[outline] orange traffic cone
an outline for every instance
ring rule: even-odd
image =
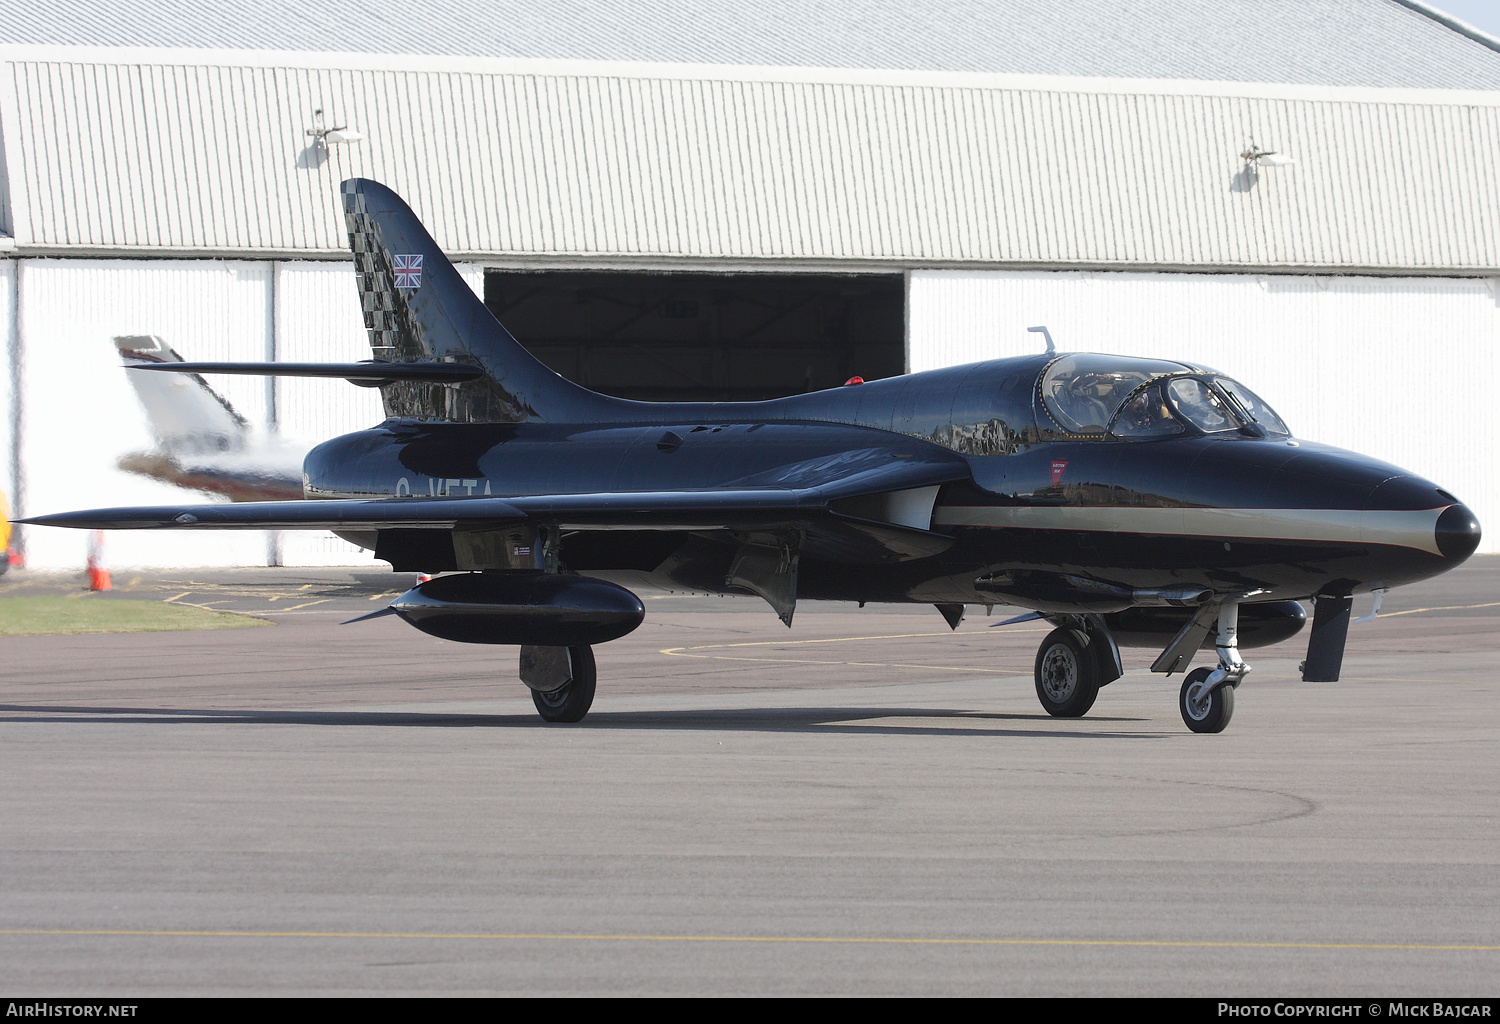
[[[102,530],[96,530],[91,533],[88,545],[87,566],[90,591],[107,591],[112,588],[109,571],[103,566],[103,551],[104,535]]]

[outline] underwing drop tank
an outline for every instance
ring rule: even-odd
[[[1156,648],[1167,646],[1192,616],[1192,612],[1172,607],[1137,607],[1102,616],[1120,646]],[[1307,618],[1306,610],[1297,601],[1278,601],[1256,604],[1245,604],[1240,609],[1238,621],[1238,645],[1244,648],[1269,646],[1295,636],[1305,625]],[[1214,639],[1212,633],[1203,640],[1203,649],[1212,650]]]
[[[601,644],[631,633],[644,619],[644,606],[635,594],[621,586],[596,578],[535,572],[481,572],[438,577],[418,585],[395,599],[389,609],[416,628],[442,639],[470,643],[567,647]]]

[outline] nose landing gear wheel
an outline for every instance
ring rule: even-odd
[[[590,646],[574,646],[568,648],[571,676],[568,682],[559,688],[548,692],[532,690],[533,701],[541,717],[548,722],[575,723],[583,719],[591,707],[596,688],[596,665]]]
[[[1081,717],[1091,708],[1097,696],[1099,674],[1095,653],[1081,638],[1077,630],[1058,628],[1049,633],[1038,650],[1034,673],[1037,696],[1045,710],[1054,717]]]
[[[1183,681],[1179,696],[1179,707],[1183,720],[1190,730],[1199,733],[1215,733],[1223,731],[1232,717],[1234,705],[1234,687],[1227,685],[1217,688],[1205,699],[1191,699],[1190,692],[1212,674],[1212,669],[1201,667],[1190,672]]]

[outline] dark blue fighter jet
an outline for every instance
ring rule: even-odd
[[[355,178],[341,192],[374,360],[351,364],[155,364],[131,372],[247,373],[337,377],[382,389],[386,421],[316,446],[304,460],[304,500],[93,510],[22,521],[90,529],[331,529],[400,569],[442,574],[400,596],[388,609],[427,633],[462,642],[520,645],[520,675],[545,720],[576,723],[592,705],[596,678],[592,646],[628,634],[645,614],[630,586],[760,595],[789,626],[798,598],[934,604],[955,629],[968,605],[1018,605],[1055,625],[1036,656],[1035,691],[1050,715],[1080,717],[1121,670],[1120,645],[1160,648],[1153,671],[1187,673],[1178,697],[1183,721],[1197,733],[1223,730],[1248,669],[1238,650],[1286,639],[1305,625],[1304,600],[1316,602],[1304,680],[1337,680],[1354,596],[1436,576],[1476,550],[1481,530],[1471,511],[1438,485],[1371,458],[1295,438],[1274,411],[1245,386],[1204,366],[1165,360],[1050,352],[902,376],[770,401],[746,403],[643,403],[602,396],[567,381],[528,354],[469,289],[404,202],[381,184]],[[1217,664],[1187,671],[1200,650],[1214,651]]]

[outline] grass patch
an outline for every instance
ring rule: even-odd
[[[0,636],[110,633],[256,627],[270,625],[266,620],[158,601],[109,599],[85,596],[39,596],[0,598]]]

